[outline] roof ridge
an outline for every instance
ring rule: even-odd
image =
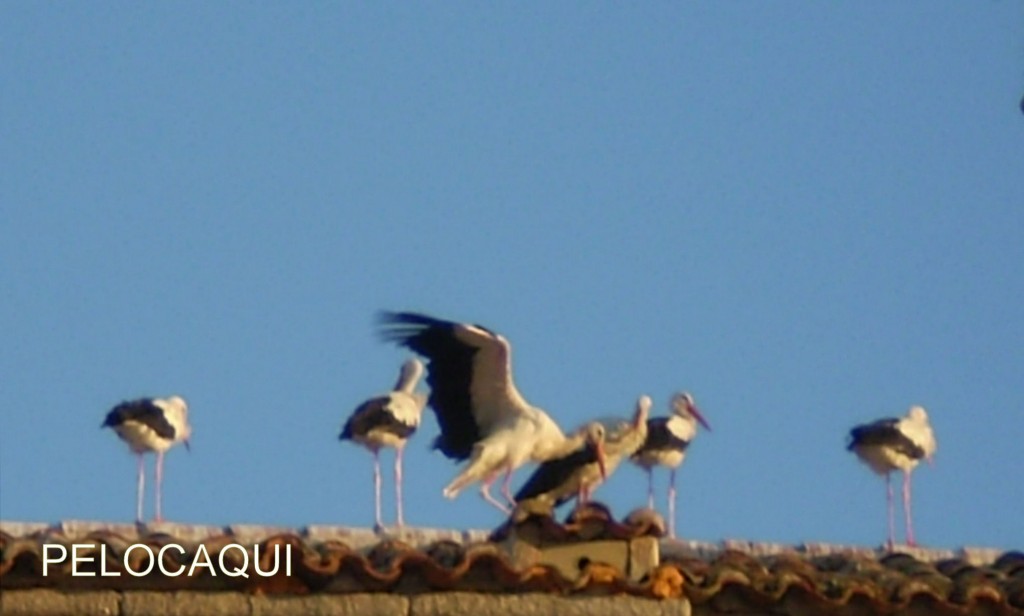
[[[257,541],[274,535],[289,534],[314,542],[340,540],[356,549],[369,548],[383,541],[399,541],[414,547],[422,547],[442,541],[452,541],[463,544],[486,542],[492,531],[477,529],[464,530],[451,528],[407,527],[378,532],[366,527],[320,524],[312,524],[297,527],[259,524],[236,524],[220,525],[162,522],[140,524],[72,519],[53,523],[0,520],[0,531],[13,538],[40,536],[84,537],[94,533],[115,534],[126,539],[166,535],[192,543],[216,536],[232,536],[244,541]],[[896,545],[891,551],[884,546],[870,546],[820,542],[805,542],[790,544],[776,542],[732,539],[713,541],[661,538],[660,543],[662,558],[695,558],[710,560],[729,552],[739,552],[758,557],[769,557],[788,554],[814,558],[840,554],[857,554],[867,558],[880,558],[893,554],[907,554],[920,561],[932,563],[957,558],[976,566],[994,563],[1001,555],[1018,550],[985,546],[963,546],[952,548]]]

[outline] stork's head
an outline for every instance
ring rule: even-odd
[[[909,409],[907,417],[908,420],[917,426],[916,430],[923,438],[922,446],[925,452],[925,459],[930,464],[934,465],[934,455],[937,449],[937,443],[932,430],[927,412],[923,406],[915,405]]]
[[[177,439],[182,441],[188,451],[190,451],[190,440],[192,428],[188,420],[188,404],[182,397],[175,395],[166,399],[166,411],[168,415],[168,419],[175,425],[175,428],[179,435]]]
[[[635,410],[633,425],[637,427],[645,426],[653,403],[651,398],[646,395],[641,395],[638,399]]]
[[[706,430],[711,431],[711,428],[695,404],[693,396],[688,392],[684,392],[673,395],[671,402],[671,406],[674,413],[686,419],[696,419]]]

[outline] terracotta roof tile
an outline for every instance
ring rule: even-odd
[[[861,547],[808,544],[793,546],[733,540],[714,543],[657,539],[665,530],[660,518],[647,512],[636,512],[620,523],[599,506],[579,512],[561,524],[545,516],[527,515],[492,532],[413,529],[380,535],[364,529],[324,526],[291,529],[244,525],[224,527],[169,524],[139,526],[70,521],[54,525],[0,522],[0,589],[49,588],[64,590],[169,591],[240,591],[252,594],[294,594],[389,592],[412,594],[428,592],[540,593],[598,595],[624,594],[661,599],[683,597],[713,611],[773,610],[788,613],[906,613],[967,614],[978,608],[993,614],[1024,614],[1024,553],[976,548],[953,550],[908,549],[893,553]],[[212,557],[213,571],[201,567],[193,575],[167,576],[155,571],[145,576],[72,577],[70,559],[49,567],[48,576],[41,575],[44,544],[92,544],[78,554],[96,559],[79,570],[123,572],[125,557],[135,571],[146,569],[150,555],[132,545],[147,545],[156,553],[167,544],[181,545],[186,554],[168,548],[163,565],[171,571],[191,562],[201,547]],[[271,571],[273,546],[292,549],[292,575],[226,577],[218,561],[223,556],[227,569],[244,566],[259,545],[260,563],[248,562],[249,570]],[[243,545],[247,553],[225,549],[230,543]],[[549,547],[556,556],[542,556]]]

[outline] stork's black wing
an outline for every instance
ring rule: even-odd
[[[923,458],[925,454],[923,448],[916,444],[899,429],[899,419],[887,418],[868,424],[861,425],[852,429],[849,436],[848,450],[853,450],[859,446],[872,446],[887,447],[915,459]]]
[[[343,440],[350,439],[356,436],[363,436],[375,429],[382,429],[404,439],[412,435],[416,431],[417,426],[404,423],[393,414],[389,407],[391,396],[379,396],[366,401],[356,408],[345,424],[339,438]]]
[[[437,418],[441,432],[434,445],[450,458],[464,460],[471,455],[473,445],[481,439],[481,428],[473,412],[471,393],[475,356],[479,349],[459,340],[455,333],[456,323],[410,312],[383,312],[379,314],[380,333],[384,340],[397,343],[427,358],[427,382],[430,387],[429,403]]]
[[[598,463],[597,452],[593,446],[586,445],[560,458],[553,459],[543,463],[539,466],[515,495],[516,502],[537,498],[544,495],[552,495],[555,506],[559,506],[577,495],[580,485],[580,477],[585,468],[589,465]]]
[[[685,451],[689,445],[689,441],[681,438],[671,431],[669,424],[669,418],[665,417],[658,417],[647,420],[647,438],[639,451],[633,455],[638,455],[643,452],[652,451]]]
[[[101,427],[116,427],[127,422],[135,422],[143,424],[149,427],[159,436],[166,439],[173,439],[176,434],[175,428],[167,419],[163,411],[150,397],[136,400],[121,402],[110,411]]]

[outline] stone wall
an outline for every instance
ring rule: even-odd
[[[257,596],[232,592],[205,593],[190,591],[175,592],[105,591],[66,593],[45,589],[9,590],[0,591],[0,612],[5,616],[59,616],[68,615],[91,616],[225,616],[229,615],[334,616],[549,616],[597,616],[605,614],[617,616],[691,616],[690,605],[685,599],[660,600],[623,596],[561,596],[537,593],[521,594],[494,594],[459,592],[445,592],[410,595],[363,593],[336,595],[280,596]]]

